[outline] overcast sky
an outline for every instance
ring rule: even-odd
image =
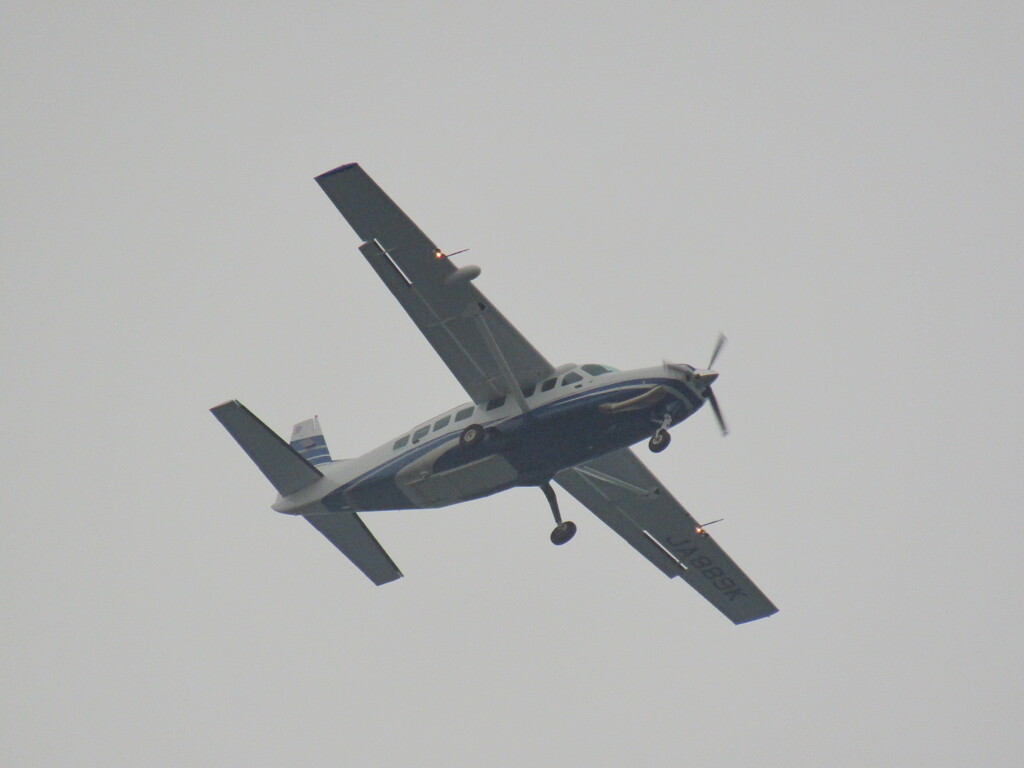
[[[1024,193],[1024,7],[1017,3],[517,3],[492,11],[477,3],[7,3],[0,12],[0,250],[3,266],[0,555],[0,763],[7,765],[494,765],[1019,766],[1024,629],[1021,561]],[[679,579],[669,580],[564,493],[563,512],[581,528],[570,546],[549,544],[550,514],[541,492],[525,488],[452,508],[363,516],[407,578],[377,589],[306,523],[270,511],[274,491],[207,410],[236,396],[280,433],[318,413],[335,457],[358,456],[466,396],[356,250],[358,241],[312,177],[357,160],[440,246],[483,268],[477,284],[551,362],[601,362],[628,369],[670,360],[705,365],[720,330],[729,336],[715,389],[733,432],[723,441],[709,412],[677,427],[670,451],[641,456],[699,520],[721,518],[715,538],[781,609],[774,617],[736,628]]]

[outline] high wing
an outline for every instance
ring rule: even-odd
[[[360,250],[473,400],[477,404],[510,393],[512,380],[521,387],[548,377],[553,371],[552,366],[471,283],[476,271],[466,268],[458,271],[443,253],[357,164],[348,164],[317,177],[317,181],[363,242]]]
[[[737,625],[768,616],[779,610],[706,533],[698,531],[698,523],[629,449],[620,449],[599,458],[560,472],[554,477],[558,483],[669,577],[680,576]]]

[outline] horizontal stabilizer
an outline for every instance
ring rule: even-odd
[[[288,496],[320,479],[323,475],[236,399],[211,408],[212,412],[282,496]]]
[[[395,580],[404,576],[363,522],[356,514],[347,512],[326,512],[321,514],[306,514],[306,519],[347,557],[372,581],[378,586]]]

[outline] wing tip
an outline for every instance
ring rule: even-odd
[[[342,165],[321,174],[315,177],[315,180],[319,181],[351,169],[360,167],[358,163],[355,162]]]
[[[772,604],[770,608],[749,616],[737,617],[729,616],[730,620],[736,625],[740,625],[767,618],[779,612],[779,609]]]
[[[385,584],[391,583],[404,577],[404,574],[396,567],[393,573],[384,576],[380,576],[372,579],[375,586],[382,586]]]

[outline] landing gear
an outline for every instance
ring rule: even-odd
[[[671,439],[668,429],[672,422],[672,418],[671,414],[666,412],[662,417],[659,426],[649,441],[648,445],[650,450],[655,453],[659,453],[665,450],[670,443]]]
[[[486,433],[483,427],[477,424],[473,424],[466,427],[461,434],[460,439],[460,445],[463,447],[469,447],[478,445],[483,442],[486,437]]]
[[[577,528],[575,524],[571,521],[565,521],[557,526],[550,535],[551,542],[556,545],[561,545],[568,542],[575,535]]]
[[[660,453],[666,449],[670,443],[671,439],[669,432],[663,429],[659,428],[651,438],[648,444],[650,450],[655,453]]]
[[[564,544],[574,537],[577,529],[576,525],[570,521],[562,521],[558,506],[557,499],[550,483],[546,483],[540,486],[548,501],[557,526],[551,533],[550,538],[553,544],[558,545]]]

